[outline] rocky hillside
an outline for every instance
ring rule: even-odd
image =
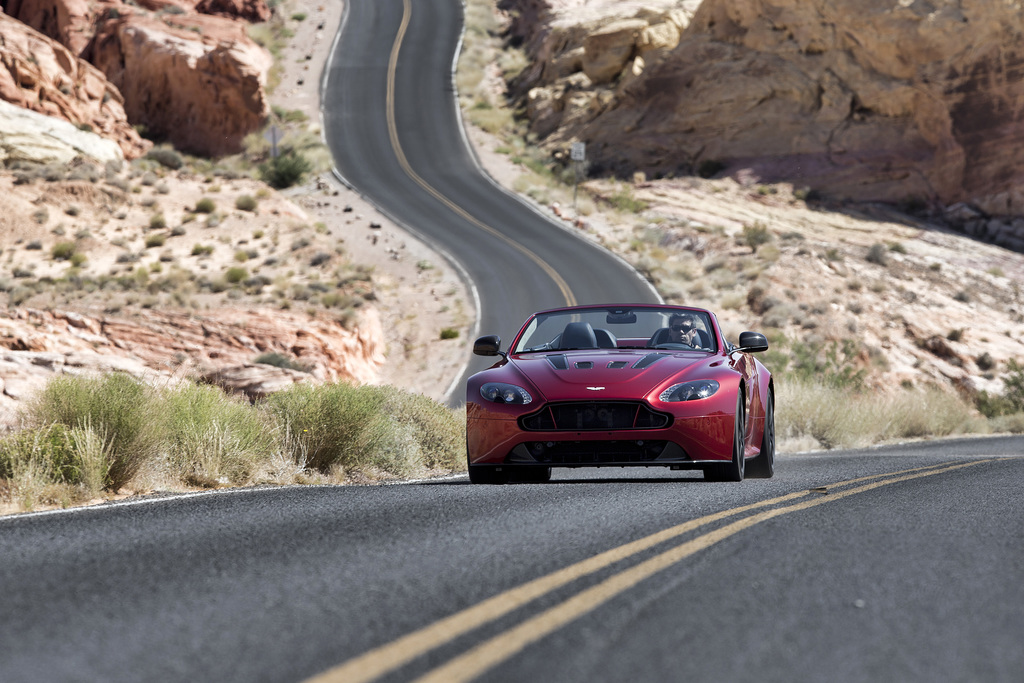
[[[270,57],[246,36],[246,21],[268,17],[265,3],[207,0],[198,3],[13,2],[5,6],[41,30],[0,14],[0,306],[0,426],[16,425],[18,405],[54,375],[120,370],[161,384],[187,377],[213,382],[254,399],[297,382],[341,380],[362,383],[392,382],[440,399],[467,356],[465,330],[473,320],[461,282],[437,255],[405,234],[325,173],[310,173],[305,182],[281,192],[251,177],[270,151],[268,142],[248,142],[245,154],[218,158],[192,157],[139,135],[135,127],[172,139],[183,148],[217,150],[268,124],[252,115],[276,105],[275,119],[287,148],[301,148],[312,161],[320,154],[316,79],[308,73],[324,62],[342,8],[292,0],[273,21],[279,33],[278,93],[263,89]]]
[[[786,182],[830,198],[956,208],[951,218],[975,234],[1005,233],[1014,248],[1024,247],[1024,232],[1010,227],[1011,219],[1024,213],[1024,169],[1015,152],[1024,135],[1018,106],[1024,91],[1023,7],[997,0],[910,2],[891,0],[841,0],[830,2],[795,2],[791,0],[732,0],[621,2],[602,0],[503,0],[500,5],[511,13],[510,35],[526,47],[532,63],[514,82],[514,93],[526,107],[532,130],[548,148],[564,147],[572,140],[587,141],[592,174],[645,172],[647,176],[747,174],[763,183]]]
[[[526,113],[526,125],[545,153],[530,164],[508,142],[491,145],[521,162],[510,186],[534,198],[587,236],[621,254],[652,280],[668,301],[715,308],[734,339],[743,328],[767,331],[774,347],[766,357],[773,368],[840,382],[849,380],[889,391],[937,383],[976,398],[979,391],[1000,393],[1010,361],[1024,359],[1024,255],[990,242],[1021,248],[1024,222],[1013,213],[1013,195],[1023,166],[1013,158],[1016,128],[995,112],[1012,112],[1019,80],[1012,76],[1020,12],[1013,3],[805,3],[735,0],[614,2],[610,0],[504,0],[504,50],[520,47],[526,55],[514,71],[480,92],[508,92],[508,106]],[[582,183],[578,211],[571,210],[572,192],[549,177],[571,177],[568,145],[584,140],[589,169]],[[469,113],[498,106],[499,97],[478,94],[464,105]],[[987,244],[963,235],[965,231],[991,238]]]

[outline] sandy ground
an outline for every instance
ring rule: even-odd
[[[460,396],[461,388],[454,385],[469,360],[477,315],[470,286],[444,256],[383,215],[372,204],[337,180],[332,174],[322,174],[304,187],[287,194],[307,212],[327,224],[332,233],[344,239],[346,251],[353,263],[374,266],[380,312],[388,341],[387,360],[380,381],[422,393],[436,399]],[[344,2],[321,3],[310,0],[288,0],[284,7],[285,17],[305,13],[305,20],[287,22],[295,32],[281,58],[282,76],[270,99],[273,104],[288,110],[302,110],[309,118],[311,126],[321,130],[320,101],[321,78],[342,19]],[[458,329],[459,337],[442,341],[439,332],[446,328]]]

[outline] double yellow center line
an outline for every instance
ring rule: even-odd
[[[535,253],[476,218],[428,183],[412,169],[404,153],[398,137],[395,113],[395,84],[399,52],[411,19],[411,0],[403,0],[403,17],[390,54],[387,73],[386,116],[391,145],[400,166],[409,177],[453,212],[474,225],[528,257],[549,276],[561,292],[567,306],[573,306],[578,303],[570,287],[557,271]]]
[[[677,525],[607,551],[511,589],[352,659],[311,679],[315,683],[360,683],[376,679],[405,665],[413,660],[572,582],[705,526],[758,510],[762,510],[713,529],[619,572],[478,645],[423,676],[420,681],[451,683],[472,680],[530,645],[603,604],[657,573],[744,530],[771,519],[897,483],[954,471],[995,460],[988,459],[959,463],[947,463],[862,477],[761,501],[712,514]]]

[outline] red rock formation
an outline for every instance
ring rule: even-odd
[[[11,15],[61,43],[99,68],[124,96],[124,109],[132,123],[144,125],[153,137],[169,139],[177,148],[207,156],[218,156],[240,151],[243,137],[262,126],[269,111],[264,88],[273,58],[247,36],[247,20],[264,21],[271,15],[264,0],[145,0],[141,3],[149,12],[116,0],[11,0],[8,10]]]
[[[284,311],[225,309],[207,312],[202,316],[184,313],[146,311],[134,317],[95,317],[74,312],[16,309],[0,314],[0,393],[0,424],[5,420],[4,409],[28,397],[56,373],[121,371],[156,381],[168,381],[171,377],[193,376],[254,398],[302,381],[349,381],[362,384],[375,382],[384,359],[385,344],[379,317],[374,309],[364,308],[355,328],[349,329],[330,319],[315,319]],[[257,355],[276,351],[310,367],[308,373],[252,363]]]
[[[126,158],[134,158],[144,154],[152,144],[141,138],[128,122],[121,94],[99,70],[76,56],[62,45],[0,12],[0,99],[21,107],[65,120],[117,142]]]
[[[260,128],[270,110],[264,88],[272,60],[268,53],[246,36],[244,23],[206,15],[172,15],[159,19],[136,13],[104,23],[96,35],[90,58],[124,94],[126,111],[132,121],[146,125],[153,135],[167,138],[179,149],[209,156],[218,156],[238,152],[246,135]]]

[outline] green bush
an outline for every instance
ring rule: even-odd
[[[225,278],[228,283],[237,284],[247,279],[249,274],[247,269],[242,267],[230,267],[225,274]]]
[[[753,252],[757,251],[758,247],[771,241],[773,237],[765,224],[759,221],[755,221],[752,225],[744,225],[742,231],[742,238],[744,243],[751,248]]]
[[[60,242],[55,244],[51,251],[52,257],[57,260],[68,260],[75,253],[76,247],[75,242]]]
[[[165,413],[168,417],[168,458],[174,472],[187,484],[211,487],[226,482],[237,484],[248,483],[257,472],[261,463],[274,448],[275,438],[262,413],[249,405],[227,395],[219,387],[189,383],[168,393],[163,404]]]
[[[305,175],[312,170],[312,164],[305,156],[292,150],[288,150],[266,163],[259,166],[260,175],[262,179],[276,189],[283,189],[300,183]]]
[[[166,235],[162,233],[156,233],[145,236],[145,247],[147,248],[162,247],[166,242]]]
[[[71,429],[83,429],[95,431],[103,445],[107,469],[104,479],[104,488],[115,491],[127,484],[143,464],[156,457],[162,436],[162,425],[152,392],[145,384],[123,373],[113,373],[100,378],[62,377],[53,378],[28,407],[31,422],[38,425],[59,424]]]
[[[256,357],[253,361],[253,363],[270,365],[276,367],[295,370],[303,372],[309,372],[313,369],[309,364],[299,361],[289,355],[276,352],[266,352]]]
[[[258,206],[258,201],[250,195],[246,194],[238,197],[235,202],[235,207],[240,210],[250,212],[255,211]]]
[[[339,467],[346,468],[367,463],[367,452],[372,448],[373,430],[370,425],[380,418],[382,402],[379,396],[351,385],[339,383],[315,387],[304,385],[297,385],[285,391],[272,395],[267,402],[268,409],[277,421],[282,439],[282,449],[300,466],[327,473]]]
[[[146,158],[156,161],[168,169],[177,170],[181,168],[184,164],[184,160],[178,152],[170,148],[158,148],[154,147],[146,154]]]
[[[210,197],[202,197],[196,204],[194,211],[197,213],[212,214],[216,209],[216,203]]]

